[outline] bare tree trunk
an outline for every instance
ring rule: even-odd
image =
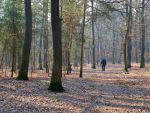
[[[118,62],[118,64],[121,64],[121,61],[122,55],[124,53],[120,52]]]
[[[144,19],[145,4],[145,0],[142,0],[142,5],[141,18],[141,29],[142,27],[141,36],[141,42],[142,40],[141,45],[142,43],[141,48],[141,57],[140,68],[144,68],[145,66],[145,59],[144,55],[145,53],[145,19],[144,21],[145,17]]]
[[[39,69],[42,70],[43,70],[43,66],[44,54],[44,4],[43,7],[43,11],[42,22],[41,26],[40,39],[40,47],[39,60]]]
[[[12,50],[12,64],[11,73],[11,77],[13,77],[13,72],[17,71],[16,70],[16,39],[15,38],[17,37],[13,36]]]
[[[33,31],[33,41],[32,45],[33,43],[32,48],[32,52],[33,50],[32,55],[33,59],[32,57],[33,60],[31,61],[33,61],[32,66],[32,72],[34,72],[36,67],[36,45],[35,38],[36,34],[35,29],[35,20],[33,23],[33,28],[34,26]]]
[[[112,61],[113,59],[112,64],[115,64],[115,35],[116,37],[114,29],[115,29],[115,28],[114,24],[116,23],[113,23],[113,46],[112,50],[113,48],[112,53]]]
[[[126,55],[127,51],[127,43],[126,45],[127,39],[126,38],[128,37],[125,37],[124,44],[124,62],[125,68],[124,68],[126,72],[128,72],[127,61],[127,53]],[[127,34],[127,33],[126,32],[126,34]]]
[[[12,22],[12,29],[13,27],[12,36],[13,40],[12,41],[12,64],[11,73],[11,77],[13,77],[13,72],[16,72],[16,46],[17,48],[16,43],[17,45],[16,40],[17,34],[16,30],[15,19],[15,11],[16,13],[15,9],[14,7],[13,11],[12,15],[13,13]],[[13,3],[13,8],[15,4],[16,3]]]
[[[128,49],[127,48],[128,54],[128,68],[131,68],[131,59],[132,55],[131,57],[132,51],[132,28],[133,24],[132,13],[132,0],[130,0],[129,8],[129,12],[128,16],[129,14],[128,20],[129,18],[128,22],[129,20],[129,28],[128,39],[128,43],[127,47]]]
[[[83,13],[84,11],[83,16],[82,29],[81,43],[81,53],[80,66],[80,73],[79,77],[82,78],[83,76],[83,51],[84,47],[83,49],[84,43],[84,35],[85,21],[85,16],[86,8],[87,0],[84,0],[84,9]]]
[[[95,56],[95,36],[94,23],[94,8],[93,4],[94,6],[93,0],[91,0],[92,8],[92,36],[93,40],[92,49],[92,59],[93,57],[92,62],[92,68],[95,69],[96,69]]]
[[[5,41],[4,46],[2,51],[2,55],[0,65],[0,69],[2,69],[4,57],[6,48],[7,44],[6,46],[7,42],[8,41]]]
[[[130,16],[129,14],[128,16],[128,4],[126,4],[126,8],[127,18],[126,24],[127,28],[125,37],[124,42],[124,65],[125,65],[124,69],[127,73],[128,72],[128,68],[127,57],[127,43],[129,32],[130,22],[130,18],[129,20]]]
[[[47,1],[43,1],[43,7],[44,5],[43,9],[44,7],[44,13],[43,11],[44,15],[44,67],[46,68],[46,72],[47,74],[49,69],[48,68],[48,4],[49,0],[45,0]]]
[[[90,64],[90,40],[89,43],[88,55],[87,58],[88,56],[88,64]]]
[[[139,21],[137,21],[138,19],[138,15],[136,10],[135,24],[134,27],[134,34],[135,32],[134,36],[135,42],[134,41],[135,53],[135,62],[138,63],[138,55],[139,57],[138,50],[138,40],[137,35],[138,37],[137,32],[137,27],[138,27],[136,23]]]
[[[99,29],[96,23],[97,34],[98,38],[98,42],[97,40],[98,44],[97,51],[98,51],[97,60],[97,64],[99,64],[100,60],[100,38]]]
[[[43,34],[41,30],[40,41],[40,47],[39,60],[39,69],[42,70],[43,70]],[[42,27],[42,29],[43,29],[43,28]]]
[[[31,0],[26,0],[24,1],[25,7],[25,19],[26,17],[25,21],[26,19],[25,24],[25,39],[23,48],[22,61],[21,67],[19,71],[19,73],[17,79],[20,80],[28,80],[28,71],[29,63],[30,53],[32,38],[32,15],[31,4]]]
[[[136,63],[140,62],[138,60],[138,45],[136,40],[135,43],[135,59]]]
[[[49,88],[49,90],[61,92],[65,90],[63,88],[62,85],[62,80],[61,82],[62,74],[62,48],[61,33],[61,19],[59,17],[59,0],[51,0],[51,16],[52,28],[53,44],[53,66],[52,73],[51,82]]]

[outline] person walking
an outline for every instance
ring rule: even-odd
[[[106,59],[102,59],[101,61],[102,71],[105,71],[105,67],[107,64]]]

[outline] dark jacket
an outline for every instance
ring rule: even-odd
[[[103,66],[107,65],[107,63],[105,59],[102,59],[101,64],[101,65],[105,65]]]

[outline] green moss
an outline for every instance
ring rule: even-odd
[[[125,72],[128,72],[127,60],[124,55],[124,63],[125,67],[124,68]]]
[[[125,72],[128,72],[127,62],[125,60],[125,69],[124,67]]]
[[[15,79],[20,80],[28,80],[28,77],[26,72],[19,72],[19,74],[17,78]]]
[[[144,56],[141,55],[140,66],[140,68],[144,68],[145,66],[145,61]]]
[[[62,86],[61,79],[57,78],[56,76],[52,76],[50,85],[48,89],[49,90],[59,92],[64,92],[65,91]]]
[[[62,86],[62,85],[57,84],[55,83],[51,83],[48,89],[49,90],[57,92],[64,92],[65,91]]]
[[[142,62],[140,66],[140,68],[144,68],[145,66],[146,65]]]

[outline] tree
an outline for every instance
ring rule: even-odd
[[[43,66],[44,67],[46,68],[46,72],[48,72],[48,59],[47,61],[48,57],[47,55],[48,53],[48,0],[43,0],[42,15],[41,29],[40,34],[40,44],[39,59],[39,69],[42,70],[43,70]]]
[[[30,51],[31,47],[32,35],[32,15],[31,4],[31,0],[26,0],[24,1],[25,9],[25,37],[23,49],[22,60],[21,66],[19,72],[17,79],[20,80],[28,80],[28,69],[29,65]]]
[[[47,74],[49,70],[48,67],[49,69],[48,62],[48,4],[49,0],[45,0],[44,2],[43,0],[44,12],[44,67],[46,68],[46,72]]]
[[[80,2],[78,1],[70,1],[64,0],[63,2],[62,15],[63,21],[63,25],[62,25],[64,29],[63,29],[62,33],[63,39],[62,41],[63,45],[62,44],[63,48],[63,60],[64,58],[63,64],[64,68],[65,66],[66,74],[70,74],[71,72],[71,59],[75,56],[73,56],[75,51],[74,50],[76,49],[73,49],[75,45],[75,44],[79,38],[78,39],[80,32],[79,34],[81,27],[81,18],[83,17],[83,13],[81,12],[82,8],[80,7],[82,7]]]
[[[80,72],[79,77],[82,78],[83,76],[83,51],[84,39],[84,35],[85,21],[85,16],[86,8],[87,0],[84,0],[84,9],[83,13],[84,11],[83,16],[82,29],[81,43],[81,53],[80,66]]]
[[[95,1],[91,0],[92,8],[92,36],[93,40],[92,45],[93,43],[92,48],[92,61],[93,59],[92,64],[92,68],[95,69],[96,69],[96,68],[95,64],[96,66],[95,59],[95,35],[94,22],[95,21],[94,18],[94,2]]]
[[[53,46],[53,66],[52,73],[51,82],[49,88],[48,88],[49,90],[61,92],[65,90],[63,88],[62,85],[62,80],[61,82],[62,74],[62,49],[61,34],[61,19],[59,17],[59,0],[51,0],[51,18],[52,30]]]
[[[131,68],[131,56],[132,52],[131,54],[132,50],[132,29],[133,27],[132,28],[133,24],[132,9],[132,0],[130,0],[129,7],[129,11],[128,16],[129,14],[128,18],[129,24],[128,30],[129,29],[128,37],[127,41],[128,42],[127,45],[128,43],[127,48],[128,53],[127,51],[128,55],[127,53],[128,58],[127,56],[128,60],[128,68]]]
[[[132,15],[128,14],[128,5],[126,2],[126,18],[127,16],[126,25],[126,34],[124,40],[124,65],[125,65],[124,69],[127,73],[128,71],[128,63],[127,60],[128,62],[127,57],[127,44],[129,32],[130,22],[130,16]]]
[[[115,42],[116,40],[115,41],[116,35],[114,29],[115,29],[115,25],[114,24],[116,23],[113,23],[113,44],[112,57],[112,64],[115,64]]]
[[[11,73],[11,77],[13,77],[13,72],[17,71],[16,70],[16,42],[17,32],[17,28],[15,24],[15,13],[17,12],[15,6],[15,1],[13,1],[12,4],[12,29],[11,27],[12,32],[11,30],[12,34],[11,32],[13,40],[11,41],[13,42],[12,45],[12,64]]]
[[[9,53],[10,51],[11,57],[11,77],[13,77],[13,73],[16,72],[17,62],[18,60],[18,66],[19,64],[20,58],[16,55],[20,53],[20,48],[18,47],[19,45],[18,41],[20,41],[20,39],[22,36],[22,22],[23,18],[22,13],[23,10],[22,5],[22,1],[12,0],[6,0],[4,1],[3,2],[3,6],[4,4],[3,8],[4,7],[2,11],[3,11],[2,15],[0,17],[0,22],[2,26],[2,29],[1,29],[3,33],[4,33],[2,38],[1,39],[7,40],[6,47],[9,43],[10,46],[7,47],[8,51]],[[6,48],[4,43],[4,48],[5,48],[4,50],[6,51]],[[22,42],[22,39],[21,40]]]
[[[142,5],[141,18],[141,42],[142,40],[141,45],[141,55],[140,68],[144,68],[145,66],[145,59],[144,55],[145,51],[145,19],[144,21],[145,17],[144,19],[145,4],[145,0],[142,0]]]

